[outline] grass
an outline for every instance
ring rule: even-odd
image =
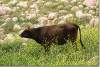
[[[86,48],[84,51],[80,45],[79,41],[79,37],[78,35],[77,45],[79,50],[77,51],[74,50],[76,49],[72,47],[71,43],[69,43],[62,45],[52,45],[48,54],[45,53],[44,49],[41,45],[37,43],[33,40],[28,40],[23,43],[23,40],[17,35],[19,34],[15,34],[13,41],[10,40],[6,41],[8,40],[3,41],[5,42],[0,44],[0,65],[36,65],[34,66],[39,65],[57,66],[60,65],[98,65],[98,56],[99,50],[98,45],[99,47],[98,42],[98,28],[89,28],[91,27],[85,28],[85,26],[82,30],[81,28],[82,32],[82,40],[84,44],[86,47]]]

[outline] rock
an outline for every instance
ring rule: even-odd
[[[48,23],[48,16],[46,15],[42,17],[40,17],[38,18],[39,24],[40,26],[44,26],[45,24],[45,27]]]
[[[97,4],[96,3],[97,0],[86,0],[82,3],[85,5],[89,7],[91,7]]]
[[[18,17],[13,17],[12,20],[13,21],[15,22],[18,21]]]
[[[97,17],[93,18],[92,18],[89,23],[90,26],[93,27],[98,26],[99,20],[99,18]]]
[[[80,9],[79,8],[78,6],[73,6],[71,9],[71,11],[75,11],[74,12]]]
[[[25,1],[19,1],[19,3],[17,3],[17,6],[21,7],[26,8],[28,7],[27,3],[29,2]]]
[[[13,28],[13,31],[17,31],[21,29],[20,25],[16,24],[15,24]]]
[[[11,8],[9,7],[4,6],[6,5],[0,5],[0,16],[5,15],[11,12]]]
[[[79,11],[75,11],[77,12],[75,13],[77,18],[82,18],[83,16],[83,11],[81,10],[77,10]]]
[[[51,12],[50,14],[49,12],[48,19],[51,20],[57,17],[57,13],[53,12]]]

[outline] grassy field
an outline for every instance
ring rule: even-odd
[[[99,47],[98,42],[98,28],[85,27],[81,27],[82,33],[82,40],[86,48],[84,51],[80,45],[79,41],[79,37],[78,35],[77,46],[79,50],[77,51],[75,51],[75,47],[74,49],[70,43],[67,43],[63,45],[52,45],[48,54],[45,54],[43,47],[39,44],[37,43],[33,40],[28,39],[27,41],[23,40],[22,41],[22,37],[21,39],[18,34],[14,33],[12,33],[13,35],[14,36],[8,39],[5,39],[3,43],[2,41],[0,44],[0,65],[50,65],[48,66],[54,65],[52,66],[59,65],[98,65],[98,49],[99,51],[98,45]]]
[[[56,66],[61,65],[98,65],[99,60],[99,45],[98,30],[99,18],[98,20],[99,14],[99,5],[98,1],[100,0],[0,0],[0,66],[7,65],[35,65],[33,66],[40,65]],[[66,23],[68,22],[72,22],[79,25],[81,29],[82,39],[83,43],[86,48],[85,50],[83,49],[82,48],[80,44],[79,39],[80,36],[78,34],[77,43],[78,51],[75,51],[75,49],[70,42],[63,45],[59,45],[55,44],[51,46],[50,51],[47,53],[45,53],[44,48],[39,44],[35,41],[30,39],[24,39],[20,37],[19,36],[19,31],[25,29],[30,26],[35,27],[52,25],[57,24],[61,24]]]

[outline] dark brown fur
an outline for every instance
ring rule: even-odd
[[[27,29],[22,32],[20,36],[22,37],[34,39],[35,41],[43,46],[44,46],[45,50],[47,50],[50,46],[52,43],[58,43],[60,45],[64,44],[64,42],[65,44],[67,40],[70,40],[73,44],[75,42],[77,37],[78,32],[78,28],[80,32],[80,42],[83,48],[85,48],[83,44],[82,45],[81,36],[81,31],[79,26],[73,23],[68,23],[66,24],[61,24],[57,25],[47,26],[37,28]]]

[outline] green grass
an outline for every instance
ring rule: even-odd
[[[61,65],[98,65],[98,49],[99,51],[98,45],[99,47],[98,42],[98,29],[96,28],[92,28],[88,27],[90,28],[85,28],[81,29],[82,31],[82,40],[86,48],[84,51],[80,45],[79,41],[79,37],[78,35],[77,45],[79,50],[77,51],[74,50],[76,49],[72,47],[71,43],[68,43],[64,45],[52,45],[50,49],[49,53],[46,54],[43,47],[39,44],[34,41],[35,40],[30,40],[30,39],[24,43],[26,44],[24,45],[23,46],[23,42],[22,40],[18,35],[17,33],[14,37],[15,39],[12,41],[8,40],[7,42],[5,39],[5,42],[0,44],[0,65],[36,65],[34,66],[39,65],[47,65],[51,66],[52,64],[52,66]]]

